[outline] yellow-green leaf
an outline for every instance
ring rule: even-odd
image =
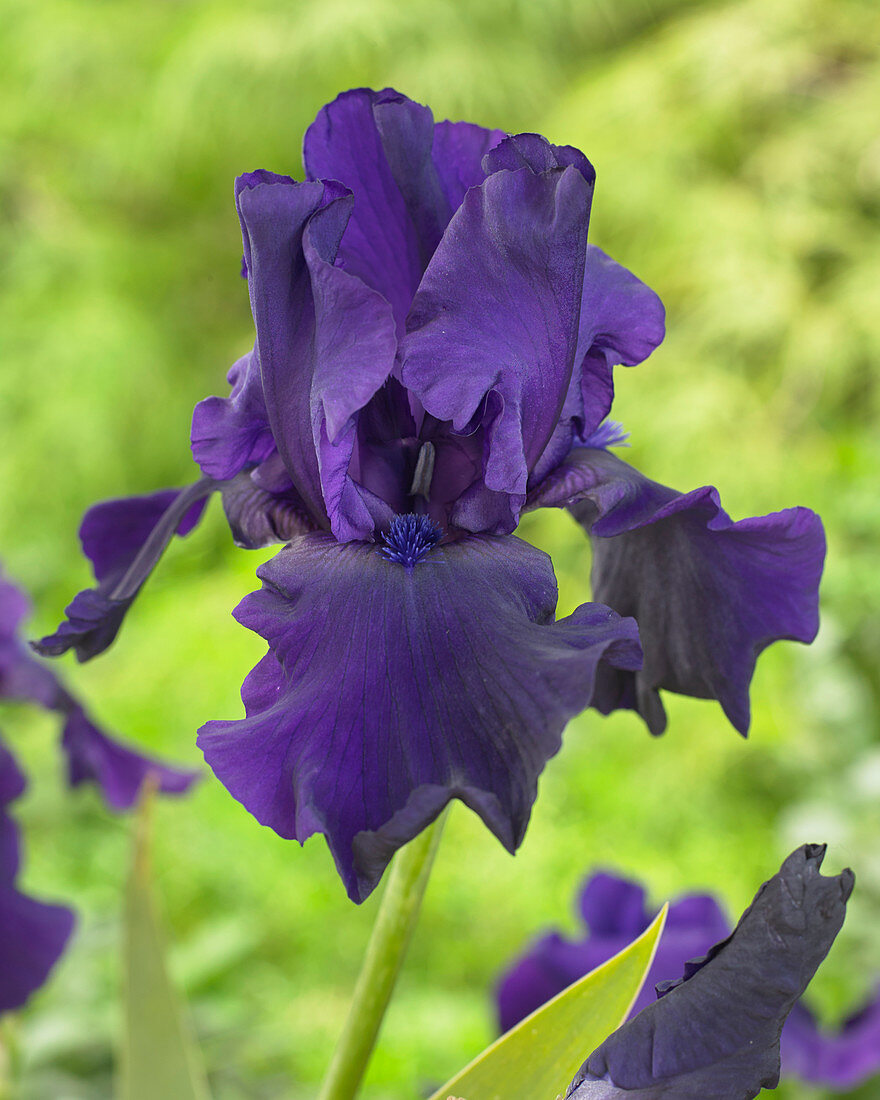
[[[467,1100],[552,1100],[563,1092],[586,1057],[623,1023],[640,991],[651,965],[666,919],[665,906],[652,924],[639,938],[611,959],[569,987],[502,1036],[432,1096],[430,1100],[446,1100],[451,1097]]]
[[[141,804],[136,828],[133,861],[125,899],[124,936],[124,1024],[119,1079],[119,1100],[156,1100],[161,1097],[176,1100],[210,1100],[199,1053],[186,1018],[183,1005],[173,987],[166,968],[164,938],[158,921],[151,880],[149,848],[151,791],[147,793]]]

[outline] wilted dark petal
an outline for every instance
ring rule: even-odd
[[[637,619],[645,657],[644,667],[635,674],[603,673],[597,686],[596,705],[604,714],[621,707],[637,709],[655,735],[662,732],[667,722],[658,689],[718,700],[734,727],[745,735],[750,721],[749,686],[758,654],[780,638],[810,643],[818,629],[818,588],[826,548],[820,519],[808,509],[795,508],[734,523],[723,510],[716,490],[707,486],[684,495],[650,480],[606,451],[578,447],[552,475],[530,503],[570,503],[571,511],[590,533],[593,552],[593,585],[596,598]]]
[[[482,425],[486,432],[485,487],[511,495],[508,530],[512,530],[524,499],[529,470],[535,465],[554,429],[569,385],[576,346],[591,191],[580,172],[570,167],[537,175],[529,169],[497,173],[469,192],[450,223],[416,295],[403,348],[402,380],[436,419],[451,422],[455,431],[469,433]]]
[[[350,896],[360,902],[375,886],[394,851],[424,828],[454,796],[474,809],[510,851],[522,841],[540,771],[557,749],[566,720],[589,704],[597,667],[604,660],[634,668],[640,658],[634,624],[594,604],[581,607],[569,618],[555,624],[556,584],[548,557],[515,538],[473,537],[432,549],[410,569],[387,559],[378,545],[337,543],[325,534],[301,536],[258,571],[265,587],[242,601],[236,617],[269,641],[270,651],[246,679],[242,694],[248,716],[244,720],[212,722],[202,728],[198,741],[217,776],[257,819],[284,836],[302,841],[315,832],[324,832]]]
[[[783,1070],[786,1076],[792,1075],[810,1083],[828,1085],[836,1090],[849,1089],[860,1085],[880,1073],[880,989],[870,1001],[858,1012],[847,1019],[840,1028],[833,1031],[820,1029],[812,1013],[801,1003],[795,1006],[783,1030],[781,1048]]]
[[[500,130],[491,130],[466,122],[443,121],[434,125],[432,158],[449,205],[450,215],[460,206],[466,192],[470,187],[479,185],[485,177],[486,173],[482,166],[483,158],[487,152],[504,139],[505,133]]]
[[[270,428],[263,395],[259,358],[254,349],[234,364],[226,376],[233,389],[227,398],[212,396],[198,403],[194,410],[191,437],[191,447],[194,459],[206,476],[219,480],[232,479],[246,467],[264,462],[275,450],[275,442]]]
[[[195,771],[173,768],[154,758],[142,754],[115,741],[96,727],[79,706],[73,706],[67,716],[61,741],[68,760],[68,778],[72,787],[93,780],[100,788],[109,806],[116,810],[125,810],[133,805],[148,775],[153,775],[161,794],[181,794],[186,792],[199,776]]]
[[[389,88],[381,91],[356,89],[343,93],[321,110],[304,138],[304,160],[309,179],[338,179],[355,194],[354,209],[338,254],[346,270],[380,293],[391,305],[400,333],[418,283],[452,213],[432,156],[434,126],[431,111]]]
[[[203,480],[182,490],[166,490],[147,496],[111,500],[94,506],[86,513],[79,531],[84,552],[91,560],[98,586],[79,593],[66,609],[66,619],[54,633],[31,645],[44,656],[58,656],[73,648],[79,661],[85,661],[101,653],[112,643],[133,600],[175,534],[182,537],[189,533],[201,518],[208,497],[218,486],[210,479]]]
[[[623,1026],[590,1055],[566,1094],[572,1100],[722,1100],[752,1100],[762,1088],[775,1088],[779,1075],[779,1036],[786,1018],[828,951],[842,924],[854,879],[849,870],[836,877],[823,877],[819,871],[825,847],[806,845],[788,857],[779,873],[763,886],[729,938],[713,947],[706,958],[688,966],[684,980],[671,984],[665,995]]]
[[[258,486],[246,471],[224,485],[221,492],[224,511],[236,545],[245,549],[256,549],[287,541],[297,535],[316,529],[296,491],[291,487],[279,492],[270,492]]]

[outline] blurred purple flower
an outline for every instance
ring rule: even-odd
[[[613,367],[641,362],[664,338],[664,310],[655,293],[586,240],[595,174],[582,152],[530,134],[507,136],[466,123],[434,122],[429,110],[394,92],[357,89],[323,108],[304,138],[305,182],[261,170],[241,177],[234,187],[257,342],[230,370],[231,395],[201,401],[193,416],[192,451],[204,477],[161,510],[155,497],[101,506],[88,514],[81,533],[99,585],[73,600],[65,623],[39,647],[52,655],[74,646],[82,659],[105,649],[165,545],[192,524],[206,495],[218,489],[236,542],[247,548],[290,542],[259,574],[265,587],[242,602],[237,617],[269,642],[269,652],[244,683],[245,720],[203,726],[199,742],[219,779],[257,818],[286,837],[326,836],[350,895],[359,901],[372,890],[393,853],[457,796],[473,808],[511,851],[521,843],[541,772],[569,718],[593,702],[602,711],[636,705],[658,731],[658,686],[719,699],[739,729],[747,727],[748,687],[757,653],[777,637],[812,638],[824,544],[818,519],[804,509],[733,525],[710,489],[682,496],[646,480],[606,452],[621,435],[605,423],[613,398]],[[598,603],[555,623],[556,585],[550,560],[512,535],[524,510],[541,506],[570,506],[606,549],[596,550]],[[642,661],[631,611],[643,620],[646,672]],[[130,512],[123,538],[115,527]]]
[[[580,898],[580,912],[588,930],[584,939],[570,940],[555,932],[541,937],[503,976],[496,991],[500,1030],[507,1031],[547,1001],[626,947],[648,927],[656,914],[647,907],[644,887],[607,873],[597,873],[586,882]],[[876,997],[834,1033],[820,1030],[810,1010],[800,1001],[795,1004],[782,1032],[782,1064],[784,1075],[840,1089],[857,1085],[880,1072],[880,997]],[[630,1020],[656,999],[655,989],[684,971],[689,961],[707,954],[714,945],[730,936],[730,924],[716,900],[710,895],[687,895],[670,904],[666,925],[647,979],[630,1013]]]
[[[147,775],[154,774],[160,791],[167,794],[185,793],[197,777],[196,772],[174,768],[119,743],[95,725],[75,697],[69,693],[52,671],[34,658],[19,638],[19,626],[29,612],[28,600],[20,589],[0,574],[0,699],[25,701],[62,714],[64,723],[61,743],[67,759],[68,778],[72,787],[91,780],[97,784],[109,806],[116,810],[125,810],[133,804]]]
[[[753,1100],[763,1088],[772,1089],[778,1084],[780,1067],[780,1034],[787,1018],[831,946],[843,922],[855,878],[848,869],[833,878],[820,875],[825,845],[806,845],[788,856],[779,873],[763,885],[731,934],[700,957],[685,963],[683,979],[662,983],[659,998],[618,1029],[587,1059],[566,1093],[568,1100],[719,1100]]]
[[[20,864],[20,846],[18,828],[8,813],[8,805],[19,797],[25,789],[25,779],[8,748],[0,740],[0,1013],[18,1009],[45,982],[51,969],[62,953],[73,929],[75,915],[68,908],[39,901],[20,892],[15,886]]]

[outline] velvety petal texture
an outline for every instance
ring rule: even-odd
[[[254,173],[237,181],[237,201],[244,235],[251,303],[256,330],[264,401],[271,432],[294,486],[316,527],[331,527],[339,539],[370,537],[375,522],[348,475],[355,439],[356,415],[391,375],[397,346],[394,317],[387,301],[358,277],[335,264],[341,238],[352,214],[352,196],[339,183],[299,182],[266,173]]]
[[[661,301],[653,291],[594,245],[588,245],[580,310],[577,348],[572,376],[559,419],[549,443],[532,473],[529,484],[530,494],[540,492],[541,484],[569,454],[573,445],[587,445],[611,410],[614,394],[613,368],[617,365],[633,366],[647,358],[663,340],[665,333],[665,312]]]
[[[576,448],[534,497],[532,503],[567,505],[592,536],[594,596],[620,613],[636,617],[645,654],[644,667],[635,673],[604,672],[597,687],[596,705],[604,714],[621,707],[637,709],[654,735],[663,732],[667,722],[658,689],[718,700],[733,726],[744,735],[750,723],[749,687],[759,653],[777,639],[812,642],[818,628],[818,588],[824,562],[825,540],[820,519],[807,508],[795,508],[734,523],[722,508],[717,491],[709,486],[683,494],[651,481],[604,449]]]
[[[408,333],[402,349],[402,381],[430,414],[465,435],[479,427],[485,432],[484,488],[509,496],[505,517],[488,529],[501,534],[513,530],[524,502],[529,473],[543,453],[557,423],[570,382],[575,357],[592,188],[578,169],[571,166],[537,173],[528,168],[495,173],[478,188],[471,189],[451,221],[418,289],[407,324]],[[462,527],[473,520],[453,511],[452,521]]]
[[[434,123],[431,111],[390,88],[376,91],[361,88],[345,92],[323,108],[305,135],[303,155],[309,180],[339,180],[354,193],[354,209],[339,252],[343,267],[375,290],[391,305],[400,335],[416,289],[450,219],[469,188],[483,182],[482,158],[504,135],[466,123]]]
[[[641,659],[633,623],[598,605],[587,605],[555,623],[556,583],[548,557],[514,538],[473,537],[443,546],[420,541],[416,523],[389,549],[393,561],[375,544],[339,544],[324,534],[303,535],[258,571],[265,586],[241,602],[236,618],[268,640],[269,652],[246,679],[242,694],[248,716],[244,720],[207,723],[198,741],[217,776],[257,819],[283,836],[303,841],[314,832],[324,832],[350,896],[360,902],[374,888],[394,851],[430,823],[453,796],[474,809],[511,852],[521,843],[543,765],[558,749],[564,723],[590,703],[597,669],[606,662],[634,669]]]
[[[194,410],[191,437],[191,447],[194,458],[205,476],[219,481],[233,478],[247,467],[260,464],[275,452],[276,444],[270,428],[263,393],[259,358],[255,349],[233,364],[226,378],[233,389],[227,398],[212,396],[199,403]]]
[[[9,699],[32,703],[63,715],[64,724],[61,742],[67,759],[69,781],[73,787],[90,780],[96,783],[110,807],[117,810],[127,809],[134,803],[147,775],[153,775],[161,792],[167,794],[184,794],[198,777],[198,772],[171,767],[120,743],[98,728],[88,716],[79,702],[64,686],[58,678],[26,649],[18,634],[22,619],[30,609],[23,592],[9,581],[0,577],[0,700]],[[119,564],[114,558],[113,540],[91,542],[101,526],[99,522],[89,528],[88,546],[97,571],[101,574]],[[185,522],[196,522],[191,515]]]
[[[829,949],[842,925],[854,878],[848,869],[834,878],[820,875],[825,846],[805,845],[787,858],[778,874],[763,885],[731,935],[685,969],[684,978],[661,989],[663,995],[617,1031],[590,1055],[565,1095],[572,1100],[751,1100],[764,1088],[774,1089],[779,1080],[779,1038],[784,1022]]]
[[[24,777],[7,747],[0,740],[0,1013],[14,1010],[22,1006],[47,979],[52,968],[64,950],[74,927],[74,913],[66,907],[42,902],[20,892],[15,884],[20,862],[18,829],[8,813],[7,805],[25,790]]]
[[[556,932],[541,937],[503,975],[496,992],[500,1031],[506,1031],[575,982],[622,950],[648,928],[656,913],[647,904],[644,888],[640,884],[602,871],[589,878],[580,897],[580,912],[588,931],[582,938],[571,939]],[[783,1028],[781,1042],[782,1076],[841,1090],[857,1086],[880,1074],[880,991],[836,1029],[822,1029],[802,999],[794,1007]],[[671,902],[665,927],[646,981],[630,1013],[631,1018],[655,1000],[655,987],[682,973],[689,960],[706,955],[715,944],[729,936],[731,924],[713,896],[690,894]]]
[[[140,589],[175,535],[183,537],[195,527],[201,518],[207,498],[218,486],[209,479],[202,480],[182,490],[165,490],[146,496],[110,500],[93,506],[85,515],[80,528],[80,538],[84,552],[92,563],[97,586],[80,592],[66,609],[66,619],[54,633],[33,644],[37,652],[45,656],[58,656],[73,648],[79,661],[86,661],[104,651],[115,639],[123,620]]]

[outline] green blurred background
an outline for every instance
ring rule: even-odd
[[[234,175],[257,167],[299,173],[301,135],[319,107],[344,87],[391,84],[446,116],[545,135],[583,148],[599,171],[590,237],[655,288],[668,306],[669,338],[646,365],[620,373],[615,413],[633,434],[629,458],[656,479],[683,489],[714,483],[735,519],[799,503],[822,512],[830,535],[822,633],[813,648],[777,645],[758,664],[751,738],[743,743],[712,703],[669,698],[670,732],[654,742],[632,715],[578,718],[544,775],[528,837],[515,860],[460,806],[452,816],[411,955],[364,1092],[368,1100],[414,1098],[468,1060],[494,1034],[490,990],[500,967],[547,924],[574,931],[573,893],[592,866],[612,866],[645,879],[657,901],[694,887],[717,889],[735,914],[796,843],[827,839],[831,869],[851,863],[859,879],[846,927],[811,992],[829,1024],[853,1008],[880,974],[880,598],[877,404],[880,351],[880,67],[880,20],[875,0],[473,0],[469,3],[382,0],[156,0],[0,0],[0,348],[0,558],[35,598],[34,635],[54,626],[67,599],[89,580],[75,537],[80,515],[93,500],[186,483],[193,475],[187,434],[193,403],[224,388],[225,369],[253,340],[231,194]],[[349,904],[320,837],[300,849],[260,826],[208,775],[192,798],[161,804],[157,820],[157,880],[173,942],[172,971],[188,995],[218,1100],[312,1098],[343,1016],[377,900]],[[24,1100],[99,1100],[110,1096],[119,1011],[119,913],[132,823],[105,813],[95,793],[64,791],[54,718],[6,705],[0,723],[33,777],[18,814],[27,832],[26,887],[46,898],[69,899],[81,913],[77,939],[50,983],[12,1025],[17,1039],[16,1096]],[[263,556],[234,550],[216,504],[203,527],[168,553],[111,652],[83,668],[66,659],[62,670],[102,722],[144,746],[196,764],[195,730],[205,719],[240,715],[239,684],[264,647],[230,618]],[[546,512],[525,522],[523,534],[554,554],[564,614],[587,597],[588,548],[566,514]],[[796,1085],[787,1097],[825,1096]],[[880,1097],[877,1081],[858,1095]]]

